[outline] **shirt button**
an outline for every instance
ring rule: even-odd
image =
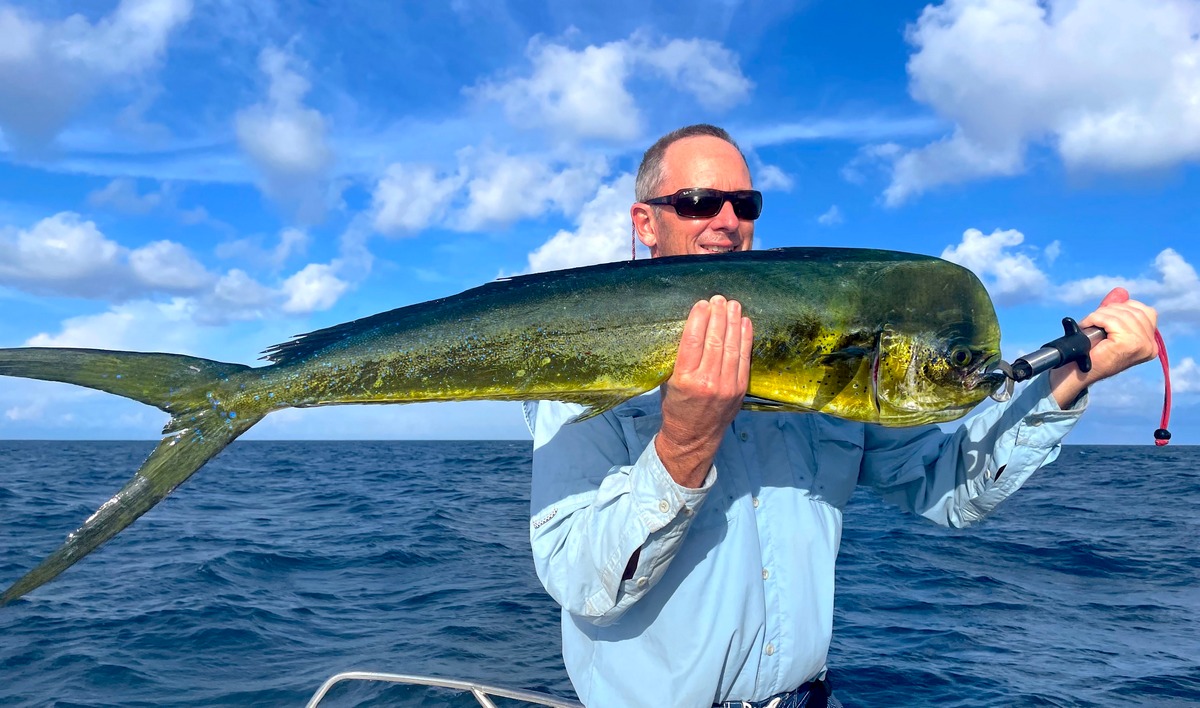
[[[775,649],[773,645],[769,643],[765,649],[765,653],[769,656],[773,656]]]
[[[660,500],[658,507],[661,512],[665,513],[669,511],[669,503],[665,500]]]
[[[759,498],[753,496],[752,500],[752,504],[754,508],[758,508],[760,504],[760,502]]]
[[[648,583],[648,578],[644,576],[637,579],[636,582],[637,587],[642,588],[646,587]]]
[[[743,432],[739,433],[739,438],[743,441],[747,441],[749,437],[748,433],[743,431]]]
[[[684,515],[689,517],[694,513],[692,508],[684,506],[683,508],[682,506],[682,512]]]
[[[767,580],[769,577],[769,570],[765,568],[762,571],[762,576],[763,580]]]

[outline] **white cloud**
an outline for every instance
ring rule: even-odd
[[[88,194],[87,201],[90,206],[101,208],[127,215],[144,215],[156,212],[168,215],[187,225],[206,223],[226,230],[233,228],[210,217],[206,209],[200,206],[184,209],[178,206],[181,189],[171,182],[162,182],[156,191],[140,192],[136,180],[126,177],[120,177],[112,180],[105,186]]]
[[[277,312],[280,298],[278,293],[260,283],[244,271],[237,269],[232,269],[218,279],[210,290],[196,300],[194,311],[194,315],[197,322],[208,325],[218,325],[233,321],[259,320],[268,318]]]
[[[1061,241],[1057,240],[1053,240],[1043,251],[1043,256],[1047,263],[1052,265],[1057,259],[1061,255],[1062,249]]]
[[[1158,311],[1161,325],[1165,327],[1175,326],[1185,328],[1200,326],[1200,280],[1194,267],[1183,256],[1173,249],[1168,248],[1160,252],[1156,257],[1153,265],[1156,275],[1131,278],[1127,277],[1100,275],[1065,283],[1057,289],[1059,300],[1074,304],[1095,304],[1114,287],[1124,287],[1134,299],[1146,301]]]
[[[1133,299],[1145,302],[1157,310],[1162,330],[1190,331],[1200,326],[1200,276],[1193,265],[1174,249],[1163,249],[1153,261],[1154,274],[1135,277],[1102,275],[1054,284],[1035,262],[1039,249],[1025,244],[1025,236],[1017,230],[996,230],[988,236],[976,229],[967,229],[959,244],[947,247],[940,257],[967,267],[980,277],[997,304],[1010,305],[1045,299],[1069,304],[1095,306],[1115,287],[1125,288]],[[1042,256],[1050,261],[1060,248],[1058,240],[1042,250]]]
[[[984,145],[966,137],[961,130],[957,130],[953,135],[920,149],[909,151],[897,156],[893,164],[891,182],[884,192],[884,203],[889,206],[897,206],[935,186],[966,181],[988,176],[1012,176],[1023,170],[1024,144],[1012,141]]]
[[[221,325],[229,322],[265,320],[284,315],[301,315],[329,309],[352,285],[337,275],[342,263],[335,261],[329,264],[309,264],[285,279],[276,287],[266,286],[241,269],[233,269],[215,281],[211,289],[194,299],[193,316],[196,322],[207,325]]]
[[[288,299],[282,305],[282,311],[293,314],[302,314],[329,309],[348,288],[349,284],[337,277],[329,264],[310,264],[283,282],[282,290]]]
[[[780,168],[774,165],[761,164],[757,170],[757,178],[755,181],[755,185],[759,190],[764,191],[774,190],[781,191],[790,191],[794,186],[794,179]]]
[[[990,176],[1017,174],[1024,169],[1024,155],[1030,143],[1044,143],[1056,149],[1069,168],[1113,171],[1155,169],[1200,157],[1200,3],[1189,0],[950,0],[926,7],[907,35],[916,50],[909,60],[910,93],[956,127],[945,139],[899,156],[884,200],[894,206],[939,185]]]
[[[185,291],[198,290],[211,282],[212,277],[202,264],[195,260],[184,246],[170,241],[156,241],[134,250],[129,255],[129,264],[136,278],[146,287],[166,291]]]
[[[1189,394],[1200,393],[1200,365],[1191,357],[1187,357],[1174,366],[1170,367],[1170,372],[1173,394]]]
[[[146,214],[163,205],[165,200],[169,198],[170,187],[166,185],[158,192],[139,193],[136,183],[130,178],[118,178],[113,180],[102,189],[91,192],[87,198],[88,203],[93,206],[111,208],[120,213],[141,215]]]
[[[575,267],[599,263],[629,259],[632,235],[629,210],[634,187],[634,174],[626,173],[599,188],[595,195],[583,208],[577,222],[579,227],[574,231],[561,230],[529,256],[529,270],[535,272]]]
[[[744,147],[760,147],[806,141],[846,140],[859,142],[895,139],[904,136],[921,136],[943,132],[945,123],[937,118],[920,116],[909,118],[871,117],[863,118],[826,118],[807,121],[751,125],[730,130]]]
[[[395,163],[389,166],[372,194],[373,225],[378,232],[389,235],[412,235],[444,219],[450,204],[465,182],[465,174],[438,177],[433,167]]]
[[[860,148],[854,158],[842,168],[841,175],[846,181],[855,184],[864,184],[867,178],[866,172],[878,170],[882,166],[890,166],[904,152],[904,148],[897,143],[887,143],[866,145]]]
[[[606,160],[596,157],[585,157],[573,164],[555,165],[537,157],[515,156],[487,151],[477,154],[471,151],[465,154],[472,163],[472,176],[467,185],[467,205],[457,217],[457,228],[468,231],[478,230],[493,224],[508,224],[522,218],[540,217],[550,210],[568,214],[577,209],[594,190],[608,170]]]
[[[825,226],[833,226],[838,225],[844,222],[842,213],[837,205],[832,205],[829,209],[817,218],[818,223]]]
[[[504,83],[486,83],[474,89],[478,96],[501,103],[510,122],[519,126],[547,126],[564,135],[586,138],[633,139],[641,132],[641,114],[625,85],[631,63],[625,41],[615,42],[600,47],[589,46],[578,52],[562,45],[548,44],[536,37],[530,42],[527,53],[533,66],[532,76],[517,78]]]
[[[32,293],[102,299],[125,300],[152,293],[185,294],[201,290],[212,278],[181,244],[168,241],[159,241],[131,251],[106,237],[95,224],[72,212],[62,212],[38,222],[28,229],[0,229],[0,285],[7,285]]]
[[[636,34],[629,40],[635,63],[649,66],[668,79],[677,90],[691,94],[701,105],[710,110],[721,110],[748,99],[754,84],[741,73],[737,55],[713,41],[696,39],[685,40],[675,39],[660,47],[653,47],[648,37],[642,34]]]
[[[746,99],[753,85],[739,69],[736,55],[712,40],[672,40],[664,44],[643,33],[635,33],[628,39],[608,43],[601,46],[590,45],[578,51],[537,37],[530,41],[526,53],[532,65],[531,75],[484,83],[470,90],[476,97],[501,103],[511,124],[522,128],[547,127],[566,138],[597,138],[624,141],[639,137],[643,126],[642,114],[627,85],[632,74],[646,75],[653,81],[665,80],[677,90],[690,94],[708,110],[726,109]]]
[[[286,228],[281,231],[279,242],[271,254],[271,262],[277,266],[282,264],[293,255],[305,253],[310,238],[305,231],[295,228]]]
[[[190,0],[122,0],[115,10],[94,24],[78,13],[56,22],[39,20],[21,9],[5,6],[0,9],[0,96],[0,128],[10,144],[21,150],[37,150],[47,146],[76,112],[104,87],[118,85],[121,81],[138,78],[158,65],[164,55],[169,35],[190,17],[192,6]]]
[[[277,244],[270,248],[264,247],[262,243],[263,237],[259,236],[238,239],[218,245],[215,250],[217,257],[225,259],[236,259],[261,265],[276,269],[280,268],[292,257],[306,253],[310,238],[304,230],[288,226],[280,231]]]
[[[941,254],[942,258],[959,264],[974,272],[984,283],[992,297],[999,304],[1014,304],[1041,299],[1048,290],[1049,282],[1046,274],[1041,271],[1028,254],[1010,251],[1024,242],[1024,234],[1015,230],[996,230],[990,235],[985,235],[977,229],[969,229],[964,232],[962,240],[958,245],[947,247]]]
[[[176,298],[166,303],[135,301],[115,306],[103,313],[73,317],[66,320],[57,334],[39,333],[25,342],[26,346],[79,347],[114,349],[170,351],[184,353],[192,350],[195,344],[193,330],[189,325],[192,307],[188,298]]]
[[[44,416],[46,408],[46,402],[42,399],[37,399],[26,405],[17,405],[10,407],[5,410],[5,418],[10,421],[35,420],[39,420]]]
[[[70,290],[75,284],[86,288],[97,287],[96,279],[110,276],[118,268],[123,249],[116,243],[106,238],[92,221],[83,221],[78,214],[63,212],[39,221],[31,229],[0,232],[0,281],[17,286],[28,285],[53,287],[57,285],[67,287],[70,294],[80,294]]]
[[[245,272],[236,268],[221,276],[208,270],[182,244],[163,240],[130,250],[107,238],[93,222],[83,220],[78,214],[63,212],[39,221],[30,229],[0,229],[0,284],[31,293],[129,302],[158,295],[183,295],[172,300],[173,307],[203,324],[267,318],[281,313],[302,314],[331,307],[350,285],[335,274],[341,263],[309,264],[274,287],[264,285]],[[71,327],[96,326],[122,330],[121,322],[142,312],[127,306],[114,307],[109,314],[89,316]],[[308,237],[299,230],[284,230],[273,255],[284,254],[301,247]],[[146,307],[159,307],[148,301]]]
[[[333,164],[333,155],[326,138],[328,126],[325,117],[317,110],[304,105],[303,100],[310,88],[309,82],[300,72],[308,67],[285,51],[269,47],[259,54],[259,67],[268,80],[267,96],[264,101],[238,112],[234,123],[239,144],[261,174],[261,185],[266,194],[302,221],[312,222],[322,219],[326,209],[329,172]]]
[[[594,190],[608,171],[608,164],[602,157],[585,155],[566,163],[538,155],[513,155],[486,149],[466,148],[458,152],[458,170],[452,175],[439,175],[432,167],[397,163],[389,166],[372,194],[373,228],[386,235],[412,235],[426,228],[437,226],[465,231],[477,231],[508,224],[521,219],[542,217],[548,213],[573,214]]]

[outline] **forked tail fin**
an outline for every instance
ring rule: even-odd
[[[0,374],[72,383],[113,393],[156,406],[173,415],[163,432],[167,434],[129,482],[68,537],[64,544],[0,595],[0,607],[46,583],[136,520],[194,473],[201,466],[265,416],[267,411],[242,411],[237,418],[218,414],[208,396],[214,385],[251,368],[180,355],[51,348],[0,349]]]

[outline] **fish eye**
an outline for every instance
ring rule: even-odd
[[[953,346],[949,353],[949,358],[952,364],[957,367],[965,367],[969,365],[974,357],[973,353],[968,347],[960,345]]]

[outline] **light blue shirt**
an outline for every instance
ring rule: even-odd
[[[888,502],[940,524],[961,527],[980,520],[1059,453],[1061,438],[1072,428],[1087,402],[1083,399],[1064,412],[1050,395],[1047,377],[1041,375],[1009,402],[983,411],[949,434],[934,426],[898,429],[849,422],[820,414],[741,412],[730,426],[702,488],[690,490],[673,482],[651,444],[661,424],[661,399],[657,392],[635,398],[597,417],[564,426],[582,408],[558,402],[526,403],[526,414],[534,437],[531,540],[537,574],[548,591],[561,606],[564,663],[581,701],[591,708],[621,707],[708,706],[724,700],[761,700],[823,674],[832,630],[835,563],[842,531],[842,509],[859,483],[875,488]],[[622,581],[628,561],[641,549],[632,577]]]

